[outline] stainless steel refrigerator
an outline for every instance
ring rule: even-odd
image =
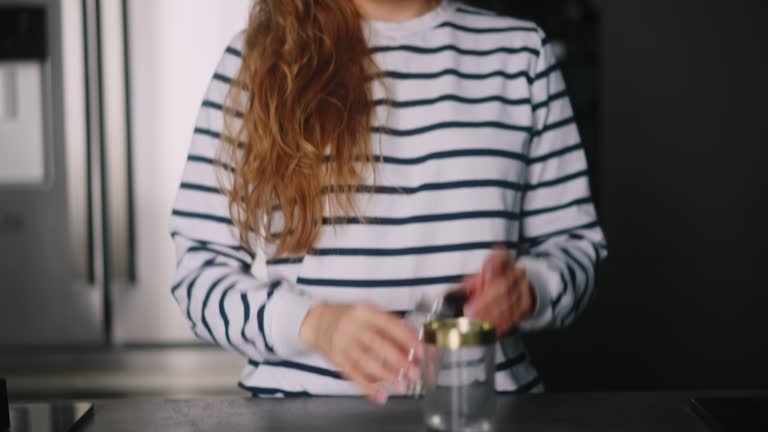
[[[197,342],[169,292],[176,259],[166,226],[199,103],[215,66],[229,38],[246,25],[249,0],[0,0],[0,347],[32,346],[193,344]]]

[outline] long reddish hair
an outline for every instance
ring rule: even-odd
[[[242,66],[230,89],[225,110],[224,136],[219,157],[223,164],[232,166],[234,173],[222,188],[229,198],[231,218],[239,230],[241,243],[252,250],[251,233],[261,240],[276,244],[276,255],[305,252],[313,248],[318,238],[325,210],[336,216],[357,215],[354,198],[357,189],[373,166],[370,146],[370,122],[374,107],[370,84],[375,68],[370,56],[358,11],[351,0],[258,0],[253,6],[245,36]]]

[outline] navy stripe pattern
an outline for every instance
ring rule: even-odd
[[[462,32],[477,33],[498,33],[521,32],[525,32],[538,33],[539,31],[538,27],[534,26],[523,26],[501,27],[470,27],[450,22],[444,22],[437,27],[442,28],[448,28]]]
[[[500,78],[513,81],[523,79],[530,84],[533,84],[546,79],[554,73],[559,71],[559,66],[554,65],[533,75],[526,71],[509,72],[504,70],[497,70],[486,72],[466,72],[453,68],[449,68],[432,72],[408,72],[389,70],[380,71],[376,76],[386,78],[393,80],[432,80],[445,77],[455,77],[464,80],[488,80],[496,78]]]
[[[532,23],[505,17],[448,0],[409,27],[396,38],[380,37],[394,28],[371,21],[369,45],[373,58],[380,65],[382,83],[371,83],[375,107],[371,124],[373,170],[355,190],[358,214],[325,213],[318,242],[306,252],[277,257],[274,244],[260,244],[256,252],[244,248],[231,217],[225,190],[238,164],[232,160],[218,160],[220,145],[245,144],[221,135],[224,116],[242,117],[242,107],[225,108],[226,92],[234,85],[243,53],[243,34],[237,35],[225,50],[202,103],[171,218],[171,235],[177,249],[177,272],[170,291],[196,335],[248,359],[239,386],[257,397],[303,397],[313,395],[360,395],[360,391],[320,354],[308,350],[297,337],[308,308],[319,302],[370,303],[404,317],[421,297],[432,298],[457,287],[463,277],[479,271],[490,249],[501,244],[521,263],[536,291],[537,309],[500,343],[495,385],[500,392],[520,393],[542,391],[543,384],[523,346],[519,332],[570,325],[589,302],[594,288],[596,267],[607,251],[588,187],[588,168],[563,79],[544,33]],[[278,207],[271,228],[276,235],[286,228]],[[326,163],[333,163],[333,155],[326,155]]]
[[[539,50],[528,47],[520,47],[516,48],[506,47],[502,47],[485,50],[470,49],[459,47],[455,45],[446,45],[435,47],[431,47],[427,48],[409,45],[399,45],[397,46],[378,46],[371,48],[370,52],[373,54],[385,52],[403,52],[421,54],[434,54],[444,52],[452,52],[467,56],[487,56],[497,54],[512,54],[527,53],[535,56],[539,56]]]

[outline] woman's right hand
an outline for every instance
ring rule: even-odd
[[[371,400],[382,404],[386,402],[389,394],[376,384],[387,383],[399,388],[405,384],[401,379],[413,379],[419,375],[417,363],[410,364],[408,360],[408,351],[418,352],[419,341],[416,332],[397,316],[380,310],[373,306],[362,304],[345,305],[341,304],[321,304],[312,307],[306,316],[300,330],[300,338],[305,345],[321,353],[338,368],[341,374],[359,386]]]

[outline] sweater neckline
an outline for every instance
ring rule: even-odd
[[[442,2],[436,7],[422,15],[405,21],[399,22],[375,20],[363,20],[364,28],[374,35],[399,36],[403,36],[429,30],[435,27],[449,16],[456,9],[456,4],[454,0],[442,0]]]

